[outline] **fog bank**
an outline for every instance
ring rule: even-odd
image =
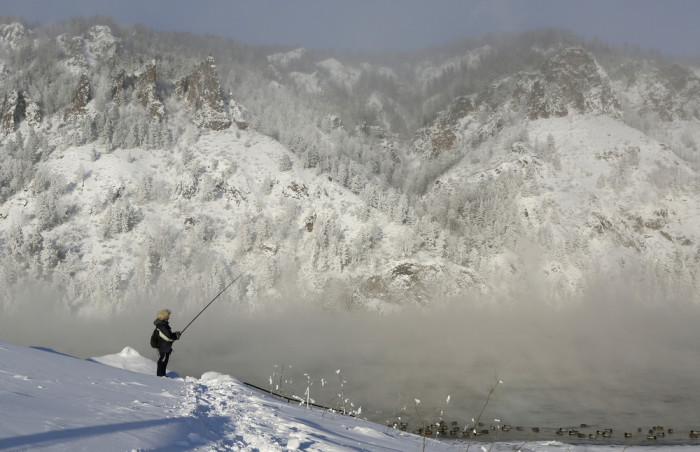
[[[477,415],[495,378],[502,380],[487,408],[485,419],[530,425],[534,422],[553,427],[562,422],[613,423],[618,426],[677,425],[696,418],[700,399],[693,388],[700,377],[700,367],[694,353],[699,340],[700,307],[680,300],[667,299],[663,305],[626,297],[624,291],[610,287],[564,308],[529,299],[489,306],[474,298],[437,302],[431,307],[411,308],[389,315],[366,312],[331,311],[304,303],[287,300],[252,311],[226,301],[215,303],[191,325],[174,348],[169,368],[183,375],[198,376],[212,370],[226,373],[256,385],[290,395],[303,395],[311,381],[310,393],[317,403],[339,408],[340,374],[345,381],[344,394],[356,407],[363,406],[362,416],[378,422],[392,421],[399,417],[416,420],[415,398],[420,400],[419,415],[433,421],[441,417],[466,422]],[[24,345],[48,347],[84,358],[114,353],[129,345],[154,361],[158,354],[147,345],[156,311],[166,307],[173,310],[171,324],[174,330],[182,329],[197,313],[197,309],[181,310],[178,302],[132,300],[123,311],[106,316],[72,315],[49,299],[36,298],[18,301],[4,309],[0,322],[0,339]]]

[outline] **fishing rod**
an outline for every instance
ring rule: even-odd
[[[246,272],[244,271],[239,275],[232,281],[203,308],[180,332],[182,334],[200,315],[221,295]]]

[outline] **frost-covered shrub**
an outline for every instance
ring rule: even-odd
[[[52,185],[54,181],[54,177],[49,171],[42,168],[35,175],[32,181],[30,188],[32,194],[38,194],[48,190]]]
[[[216,229],[211,217],[203,216],[197,220],[193,229],[196,238],[202,243],[207,243],[211,241],[215,237],[216,233]]]
[[[251,250],[255,243],[256,239],[256,226],[253,219],[245,221],[240,229],[239,240],[240,252],[247,252]]]
[[[60,206],[60,201],[56,191],[49,190],[38,195],[36,199],[35,214],[38,224],[38,229],[43,231],[50,229],[61,224],[64,219],[64,215]]]
[[[283,154],[281,158],[280,157],[279,165],[278,169],[281,171],[288,171],[292,169],[293,165],[293,163],[291,159],[288,154]]]
[[[195,185],[194,190],[197,194],[198,199],[205,201],[212,201],[220,197],[221,191],[218,187],[217,181],[212,177],[208,174],[204,174],[201,179],[198,185],[195,178]],[[197,185],[199,186],[197,189]]]
[[[108,238],[116,234],[131,231],[137,223],[137,212],[125,199],[119,199],[117,202],[109,206],[105,213],[102,232],[104,237]]]
[[[189,174],[182,175],[175,188],[175,193],[185,199],[190,199],[197,193],[198,187],[198,180],[193,174]]]
[[[64,252],[53,240],[48,240],[44,241],[43,248],[40,253],[40,260],[45,270],[48,269],[52,269],[56,267],[63,257]]]
[[[7,255],[16,262],[22,262],[27,258],[24,254],[24,235],[21,226],[14,226],[9,231],[7,240],[4,244],[4,250]]]
[[[136,200],[141,203],[145,203],[153,201],[164,201],[169,199],[172,194],[172,186],[166,181],[162,179],[157,179],[153,173],[144,176],[136,185],[134,196]]]
[[[61,196],[64,191],[65,183],[64,179],[60,176],[53,175],[45,171],[39,171],[32,184],[32,191],[37,194],[34,212],[36,218],[37,218],[39,230],[47,230],[59,225],[65,220],[66,216],[65,209],[61,201]]]

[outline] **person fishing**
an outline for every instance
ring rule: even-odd
[[[173,332],[169,324],[169,320],[171,312],[169,309],[163,309],[157,313],[157,318],[153,322],[159,333],[160,339],[160,345],[158,346],[159,356],[157,364],[157,376],[161,377],[166,375],[166,370],[170,355],[172,351],[172,343],[180,338],[182,332]]]
[[[172,343],[176,340],[180,339],[181,334],[217,299],[237,280],[246,272],[242,272],[209,302],[181,331],[176,332],[172,332],[169,324],[169,320],[171,312],[169,309],[163,309],[157,313],[157,319],[153,322],[156,328],[151,337],[151,346],[158,349],[159,353],[159,359],[157,365],[157,376],[166,376],[166,369],[170,354],[172,351]]]

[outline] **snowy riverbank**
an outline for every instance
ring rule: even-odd
[[[85,360],[39,348],[29,348],[0,341],[0,450],[101,451],[183,451],[190,450],[279,451],[294,450],[319,451],[456,451],[466,449],[466,443],[426,441],[419,437],[362,420],[286,403],[251,389],[233,377],[214,372],[204,373],[201,378],[155,378],[155,363],[129,347],[116,354]],[[574,446],[558,442],[507,443],[473,443],[470,450],[510,451],[515,450],[622,450],[625,446]],[[692,446],[640,447],[631,448],[645,451],[670,450],[691,450]]]

